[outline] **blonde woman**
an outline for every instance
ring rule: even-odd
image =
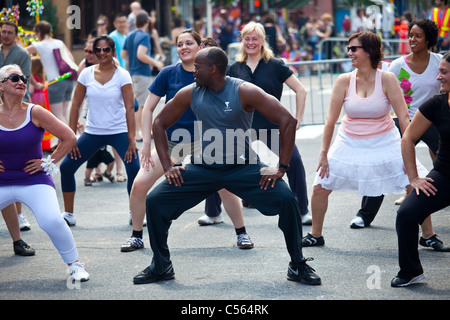
[[[274,57],[273,53],[269,48],[265,40],[266,36],[263,25],[259,23],[250,22],[243,29],[241,33],[241,52],[237,57],[237,61],[230,66],[228,74],[233,77],[239,78],[252,83],[263,89],[267,93],[280,100],[282,95],[284,83],[295,92],[297,129],[299,129],[304,114],[307,91],[289,67],[281,60]],[[299,201],[303,223],[307,224],[311,223],[311,216],[308,209],[308,205],[307,190],[305,176],[305,171],[300,154],[297,147],[295,146],[290,162],[285,164],[280,163],[279,167],[288,168],[287,173],[289,184],[293,192],[296,194]],[[259,139],[264,130],[267,132],[267,141],[263,141],[271,149],[271,135],[272,129],[279,130],[278,126],[268,120],[257,111],[255,111],[253,121],[252,128],[256,130]],[[277,154],[280,150],[272,150]]]

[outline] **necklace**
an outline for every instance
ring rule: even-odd
[[[20,112],[20,108],[18,109],[17,110],[17,111],[13,113],[12,112],[8,115],[9,121],[10,122],[12,122],[13,118]]]

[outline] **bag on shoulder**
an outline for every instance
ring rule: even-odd
[[[75,63],[69,56],[66,51],[64,47],[62,48],[57,48],[53,49],[53,53],[57,64],[60,75],[62,75],[68,72],[72,74],[68,79],[74,81],[76,80],[78,76],[77,71],[78,67]]]

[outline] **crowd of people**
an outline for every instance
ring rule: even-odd
[[[76,225],[75,195],[76,189],[75,172],[89,160],[83,185],[88,186],[102,177],[115,181],[112,171],[114,162],[126,185],[129,198],[129,222],[132,226],[132,234],[120,248],[123,253],[144,248],[143,227],[147,225],[153,257],[150,265],[133,278],[135,285],[173,279],[175,275],[167,242],[171,221],[205,199],[205,215],[197,220],[202,225],[221,223],[221,201],[234,226],[238,248],[251,250],[254,246],[246,230],[241,204],[255,208],[265,215],[279,215],[278,226],[282,231],[289,256],[287,279],[309,285],[321,285],[321,279],[307,263],[313,259],[303,257],[302,247],[326,245],[322,233],[330,192],[355,189],[363,199],[362,207],[351,223],[351,228],[365,228],[373,221],[385,194],[405,192],[396,219],[400,270],[390,284],[394,287],[407,286],[424,278],[418,252],[418,244],[444,252],[450,251],[433,231],[430,215],[450,205],[447,195],[450,176],[449,123],[450,53],[443,55],[432,52],[438,43],[439,27],[430,19],[414,19],[408,25],[409,53],[392,62],[388,70],[382,70],[383,53],[380,36],[371,31],[356,31],[349,36],[347,51],[354,71],[340,75],[334,85],[326,122],[309,211],[305,170],[300,153],[295,144],[295,132],[300,128],[305,108],[307,90],[282,59],[283,37],[274,17],[267,16],[263,23],[248,21],[239,32],[240,50],[235,62],[230,65],[225,49],[235,34],[225,26],[217,40],[203,36],[201,30],[187,29],[178,23],[174,25],[172,63],[166,66],[155,25],[155,15],[142,10],[137,2],[131,5],[131,15],[118,14],[114,20],[115,30],[107,36],[108,17],[101,15],[85,46],[85,58],[77,68],[76,80],[69,78],[47,84],[61,75],[53,53],[56,49],[73,62],[70,51],[62,41],[52,38],[50,23],[43,21],[37,23],[34,30],[39,41],[23,49],[16,42],[18,31],[15,23],[3,22],[1,26],[0,65],[0,208],[12,239],[15,255],[30,256],[36,252],[21,237],[21,232],[31,227],[21,213],[21,203],[28,206],[61,255],[75,281],[88,281],[90,276],[80,261],[70,228]],[[275,168],[261,163],[251,146],[254,140],[261,140],[278,155],[279,163]],[[429,146],[434,168],[429,172],[416,159],[414,147],[421,139]],[[294,117],[280,102],[284,84],[295,92],[296,110]],[[57,143],[47,158],[43,158],[42,141],[45,130],[57,138]],[[211,154],[213,143],[201,140],[209,130],[218,131],[224,146]],[[321,18],[326,26],[313,32],[318,37],[333,36],[332,16],[325,14]],[[59,169],[64,211],[60,210],[53,178]],[[333,144],[332,137],[343,107],[345,114]],[[154,111],[163,96],[166,104],[153,120]],[[302,224],[312,224],[311,232],[303,237]],[[44,89],[48,89],[49,110],[45,109]],[[238,137],[229,146],[230,132]],[[99,170],[102,162],[108,166],[103,173]],[[189,139],[184,139],[179,132],[187,132]],[[156,181],[162,176],[166,179],[155,186]],[[114,157],[105,149],[112,146]],[[245,135],[250,131],[256,132],[254,136]],[[126,171],[126,179],[122,172],[122,164]],[[419,225],[423,230],[419,240]]]

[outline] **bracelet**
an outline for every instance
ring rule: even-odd
[[[52,177],[59,172],[59,170],[57,166],[53,163],[54,159],[52,159],[50,155],[46,158],[42,158],[43,163],[41,163],[41,167],[42,167],[44,172],[48,175]]]

